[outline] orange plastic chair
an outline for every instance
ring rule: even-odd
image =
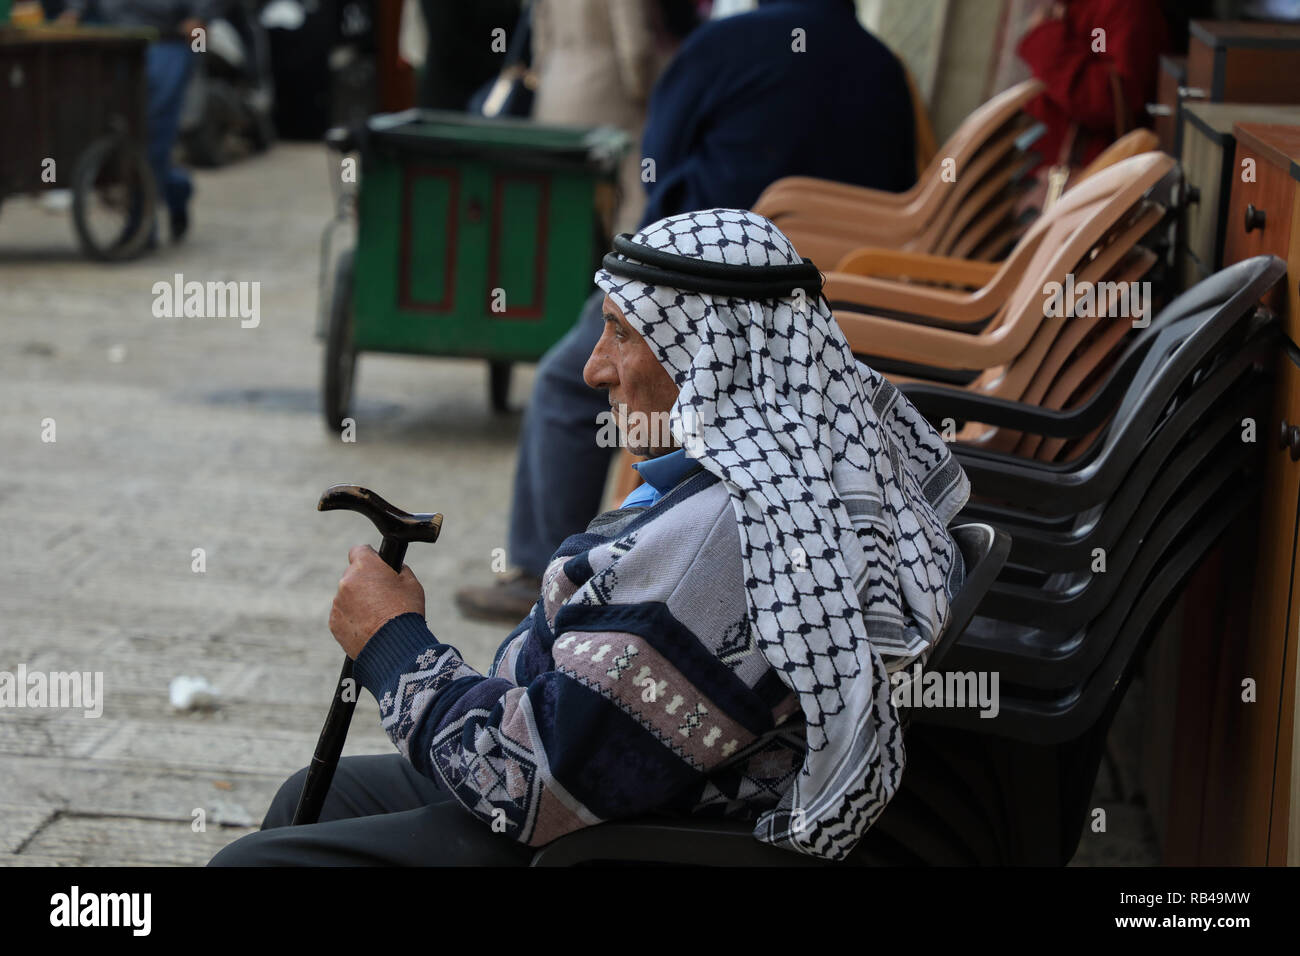
[[[1024,158],[1016,144],[1024,132],[1013,122],[960,170],[955,181],[942,183],[942,190],[936,190],[934,207],[923,209],[924,215],[908,215],[907,208],[887,207],[835,195],[801,195],[791,188],[773,189],[768,202],[754,210],[771,218],[804,255],[816,261],[834,261],[846,252],[863,245],[882,245],[925,252],[935,251],[952,221],[969,208],[966,222],[991,196],[986,184],[990,178],[1000,177],[999,185],[1005,185],[1016,172],[1024,168]]]
[[[844,309],[836,310],[836,317],[855,352],[941,368],[981,371],[1010,362],[1024,350],[1043,321],[1043,289],[1048,282],[1066,282],[1065,275],[1074,273],[1083,256],[1142,199],[1143,195],[1171,170],[1175,162],[1164,154],[1152,153],[1131,158],[1097,174],[1070,191],[1043,219],[1034,251],[997,316],[977,333],[930,326]],[[901,300],[908,298],[906,285],[893,292]],[[936,290],[915,290],[932,298]],[[933,314],[905,307],[897,310]]]
[[[752,211],[773,218],[765,208],[772,195],[818,195],[827,198],[877,205],[884,208],[905,207],[911,215],[924,215],[924,210],[934,211],[946,184],[942,178],[944,158],[952,158],[959,170],[1044,88],[1040,81],[1031,79],[1012,87],[991,99],[969,115],[935,155],[923,174],[911,188],[899,193],[873,189],[813,177],[791,176],[774,181],[760,196]],[[782,205],[771,207],[771,213],[779,215],[797,212],[797,208]]]

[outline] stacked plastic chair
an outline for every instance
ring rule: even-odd
[[[908,734],[909,764],[900,812],[916,831],[928,833],[926,861],[1063,865],[1076,850],[1110,723],[1144,650],[1187,579],[1224,531],[1252,505],[1261,472],[1262,436],[1251,441],[1247,421],[1264,422],[1271,391],[1267,370],[1281,343],[1276,318],[1256,306],[1260,297],[1286,273],[1282,260],[1260,256],[1219,272],[1177,298],[1123,355],[1087,404],[1064,413],[932,386],[907,391],[927,415],[975,416],[1014,430],[1084,442],[1073,460],[1053,463],[960,446],[956,451],[979,497],[965,512],[1009,533],[1013,541],[1008,562],[973,620],[936,667],[948,673],[998,673],[1000,692],[996,717],[983,717],[967,706],[916,709]]]
[[[913,188],[903,193],[892,193],[807,177],[785,177],[768,186],[752,210],[773,220],[794,243],[802,255],[820,263],[834,264],[844,252],[866,245],[986,259],[999,258],[1025,228],[1015,211],[1019,196],[1028,186],[1026,175],[1036,160],[1026,153],[1043,129],[1023,112],[1023,107],[1043,90],[1040,81],[1030,79],[1003,92],[973,112],[941,148]]]
[[[1069,291],[1087,289],[1095,306],[1102,297],[1111,306],[1118,291],[1128,312],[1128,291],[1149,280],[1160,256],[1143,244],[1150,235],[1159,235],[1166,220],[1166,207],[1150,197],[1178,179],[1177,165],[1162,153],[1146,153],[1121,161],[1073,188],[1022,237],[1005,261],[982,278],[970,270],[988,267],[958,260],[912,256],[953,279],[960,274],[977,288],[967,291],[842,272],[828,273],[824,291],[854,352],[901,384],[926,381],[958,385],[972,394],[1060,409],[1085,399],[1099,373],[1150,318],[1151,297],[1138,296],[1133,303],[1147,314],[1126,314],[1123,322],[1101,307],[1082,308]],[[1057,454],[1061,448],[1023,437],[1019,432],[972,419],[954,438],[998,450]]]

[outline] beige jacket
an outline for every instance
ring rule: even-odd
[[[640,178],[640,136],[649,95],[663,62],[655,26],[657,12],[653,0],[535,0],[533,12],[533,71],[539,77],[532,117],[539,122],[572,125],[612,125],[630,132],[635,142],[621,169],[622,200],[615,222],[616,231],[633,231],[644,206],[644,193]]]

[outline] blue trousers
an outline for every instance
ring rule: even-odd
[[[609,409],[607,392],[586,386],[581,373],[603,330],[601,307],[605,293],[597,291],[587,300],[573,329],[544,355],[538,366],[533,392],[522,423],[509,528],[508,550],[511,562],[538,578],[556,549],[565,538],[583,530],[599,510],[613,450],[597,445],[597,414]]]
[[[146,72],[148,95],[148,156],[162,202],[174,213],[184,210],[192,193],[192,185],[186,171],[171,165],[170,158],[179,130],[180,117],[186,89],[193,69],[193,55],[188,42],[154,42],[147,47]]]

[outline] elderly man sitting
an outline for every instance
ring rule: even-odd
[[[889,674],[925,656],[940,634],[964,568],[946,525],[968,498],[968,481],[939,436],[890,383],[855,359],[819,293],[820,277],[771,222],[744,210],[717,209],[668,217],[618,241],[595,280],[604,293],[605,329],[584,370],[588,384],[607,391],[624,435],[638,422],[669,415],[677,448],[641,447],[646,486],[562,544],[548,565],[535,609],[500,646],[487,676],[478,673],[426,626],[423,591],[408,567],[396,576],[369,547],[354,547],[331,614],[331,629],[380,705],[383,725],[401,754],[343,759],[319,824],[288,828],[304,772],[284,784],[260,832],[237,841],[213,858],[217,864],[352,864],[523,863],[538,846],[581,827],[655,811],[726,814],[754,820],[756,839],[831,860],[846,856],[896,792],[905,763],[901,730],[891,699]]]

